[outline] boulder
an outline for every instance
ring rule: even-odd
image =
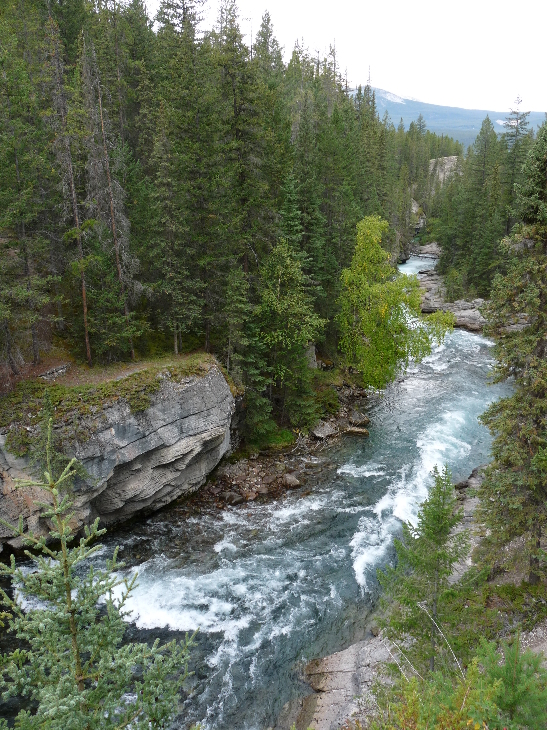
[[[336,428],[330,423],[321,421],[310,431],[311,435],[315,438],[319,440],[323,440],[332,436],[336,434],[337,432]]]
[[[444,301],[445,293],[442,276],[434,271],[427,271],[420,275],[420,285],[423,291],[421,307],[422,313],[432,313],[440,310],[454,313],[454,326],[474,332],[481,332],[485,324],[485,319],[480,310],[485,303],[483,299],[478,298],[471,301],[461,300],[450,302]]]
[[[241,503],[244,501],[244,497],[236,492],[227,491],[222,493],[222,498],[227,502],[232,505],[236,505]]]
[[[422,255],[430,257],[439,257],[441,253],[440,247],[437,242],[433,242],[419,247],[418,255]]]
[[[353,426],[360,426],[362,427],[370,425],[370,419],[364,414],[359,411],[355,410],[351,413],[349,420]]]
[[[289,488],[296,488],[301,486],[301,482],[292,474],[285,474],[283,477],[283,485]]]
[[[349,426],[346,432],[350,434],[359,435],[367,437],[369,436],[369,432],[366,428],[354,426]]]

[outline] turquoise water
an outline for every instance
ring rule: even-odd
[[[422,363],[413,367],[381,395],[371,399],[369,413],[372,423],[369,440],[349,436],[322,457],[335,463],[311,492],[299,489],[276,501],[250,503],[189,518],[176,506],[109,537],[109,547],[122,542],[122,554],[139,574],[139,585],[129,603],[135,635],[168,637],[199,628],[198,643],[193,655],[198,672],[193,681],[193,693],[175,727],[187,727],[189,720],[202,722],[206,728],[262,730],[272,725],[285,702],[306,690],[297,677],[302,663],[343,647],[362,636],[364,622],[377,594],[376,568],[392,558],[392,537],[400,530],[400,520],[412,520],[430,485],[433,466],[448,464],[455,480],[466,478],[474,467],[489,460],[490,435],[476,420],[490,402],[507,391],[506,385],[487,386],[489,369],[492,363],[491,343],[483,337],[460,330],[454,332]],[[435,262],[419,259],[402,266],[401,270],[417,270]]]

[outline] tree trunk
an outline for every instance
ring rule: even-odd
[[[30,271],[28,249],[26,239],[26,233],[24,219],[21,223],[20,237],[23,244],[24,260],[24,274],[27,281],[27,290],[29,297],[28,309],[31,309],[32,295],[32,290],[30,282]],[[40,361],[37,334],[35,322],[33,322],[31,326],[31,330],[33,357],[33,365],[37,365]],[[17,151],[15,151],[15,166],[18,191],[21,189],[19,162]]]
[[[52,38],[55,69],[55,90],[58,101],[58,111],[60,118],[66,157],[66,172],[68,180],[72,213],[74,226],[77,233],[77,239],[78,256],[80,264],[80,274],[82,298],[84,334],[87,364],[92,367],[92,360],[88,326],[87,292],[84,268],[84,260],[82,240],[80,230],[80,223],[74,171],[69,136],[67,132],[66,104],[63,91],[62,80],[61,60],[58,47]],[[50,23],[54,23],[48,3],[49,19]]]
[[[438,597],[437,593],[438,579],[438,568],[436,568],[435,573],[435,589],[433,597],[432,613],[431,640],[430,670],[432,673],[435,668],[436,635],[437,609],[437,605]]]
[[[24,221],[22,224],[22,235],[24,256],[25,274],[27,282],[27,291],[29,295],[29,309],[32,309],[32,289],[30,279],[30,267],[28,249],[26,239]],[[31,329],[33,359],[33,365],[35,366],[39,364],[40,360],[40,356],[36,322],[32,320]]]
[[[205,325],[205,352],[209,353],[210,349],[210,323],[209,319],[207,319]]]
[[[115,0],[114,1],[114,10],[113,14],[114,30],[115,49],[116,63],[117,83],[119,110],[120,138],[123,145],[124,140],[124,126],[123,109],[122,86],[119,55],[118,29],[117,20],[117,9]]]
[[[529,584],[536,585],[540,583],[541,578],[539,570],[540,568],[540,563],[539,552],[541,545],[541,535],[542,531],[541,524],[538,519],[534,524],[532,530],[532,548],[530,553],[529,566]]]
[[[174,335],[174,353],[176,357],[179,354],[178,349],[178,338],[177,323],[175,322],[173,327]]]
[[[120,249],[115,216],[115,209],[111,175],[104,119],[102,100],[102,94],[100,81],[98,78],[97,85],[102,140],[105,169],[106,172],[109,198],[111,223],[111,227],[113,239],[117,272],[123,299],[124,313],[127,325],[129,329],[129,313],[122,274],[120,256]],[[135,361],[135,355],[132,337],[130,336],[129,340],[130,344],[131,359]]]
[[[13,375],[18,375],[19,371],[17,367],[13,356],[12,349],[12,343],[11,334],[8,323],[4,321],[3,328],[5,333],[7,356],[7,360]]]

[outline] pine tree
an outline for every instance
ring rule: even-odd
[[[62,55],[59,29],[53,17],[49,14],[46,30],[49,79],[53,104],[53,113],[51,117],[51,124],[56,133],[54,147],[60,169],[64,201],[63,210],[64,215],[71,218],[73,227],[68,235],[76,241],[80,275],[85,349],[87,362],[91,366],[92,360],[88,321],[87,290],[85,275],[85,266],[81,224],[81,206],[78,199],[77,181],[72,149],[73,141],[70,135],[64,73],[64,65]]]
[[[97,232],[106,251],[113,247],[115,270],[120,293],[112,291],[105,292],[112,302],[120,300],[124,320],[118,320],[107,304],[111,326],[116,320],[119,333],[117,340],[123,346],[124,340],[129,351],[131,359],[135,359],[134,339],[142,333],[142,327],[129,310],[129,296],[140,291],[135,275],[139,263],[129,252],[129,223],[125,211],[125,191],[121,182],[123,178],[123,149],[111,142],[109,117],[104,102],[104,92],[94,45],[84,39],[81,57],[81,74],[85,101],[89,122],[87,169],[87,207],[99,224]]]
[[[535,653],[529,649],[521,651],[520,633],[512,643],[502,642],[500,652],[495,644],[482,641],[478,657],[488,682],[495,687],[494,701],[504,715],[517,727],[525,727],[531,730],[543,730],[547,721],[547,673],[543,665],[541,654]]]
[[[449,585],[449,579],[457,562],[466,555],[468,547],[466,532],[454,530],[462,520],[462,513],[456,509],[457,502],[449,471],[446,466],[440,473],[436,466],[433,472],[434,482],[427,499],[421,504],[417,517],[416,526],[404,521],[402,540],[395,540],[396,567],[389,567],[384,571],[378,571],[378,579],[384,591],[383,600],[388,613],[384,623],[387,635],[400,641],[410,637],[413,641],[411,650],[419,660],[428,664],[430,671],[434,671],[436,658],[442,649],[439,624],[443,624],[443,604]]]
[[[43,122],[39,80],[39,46],[32,36],[39,33],[41,18],[37,8],[32,5],[22,18],[22,7],[10,2],[0,17],[0,211],[0,230],[6,231],[10,240],[9,248],[17,263],[17,268],[10,267],[13,274],[11,298],[11,324],[5,316],[3,328],[6,343],[19,339],[19,352],[30,351],[33,364],[39,364],[41,344],[39,328],[44,319],[44,308],[50,299],[48,274],[43,262],[47,257],[47,240],[43,233],[42,225],[47,213],[47,203],[43,194],[51,189],[49,159],[48,153],[49,133]],[[17,309],[19,313],[16,324],[13,318]],[[30,335],[30,348],[24,341]],[[8,357],[12,371],[14,360]],[[18,32],[22,21],[24,31]]]
[[[245,333],[247,324],[254,314],[254,308],[249,300],[250,289],[248,278],[240,267],[234,267],[229,273],[226,294],[224,315],[225,319],[226,343],[226,368],[231,374],[235,374],[241,382],[243,377],[240,367],[241,352],[250,344]]]
[[[515,221],[514,215],[515,187],[521,180],[521,169],[533,138],[530,134],[528,128],[528,120],[529,112],[522,112],[520,108],[521,100],[519,96],[515,101],[515,108],[512,108],[504,124],[505,130],[503,137],[507,150],[507,155],[505,167],[506,189],[506,226],[505,233],[509,234]]]
[[[297,254],[301,252],[301,248],[303,233],[303,227],[301,224],[301,214],[298,205],[294,175],[291,172],[287,177],[282,190],[283,196],[283,204],[280,211],[281,223],[281,232],[282,236],[293,250]]]
[[[29,488],[43,496],[41,517],[52,525],[49,533],[25,533],[22,516],[14,531],[32,551],[25,551],[36,570],[30,572],[17,567],[13,554],[10,564],[0,564],[0,574],[17,584],[17,595],[13,599],[0,589],[0,602],[10,613],[9,629],[25,646],[2,656],[0,663],[0,686],[7,697],[22,696],[36,705],[36,712],[21,710],[16,721],[17,727],[27,730],[38,728],[61,730],[68,727],[80,730],[115,728],[167,728],[177,710],[179,687],[188,674],[187,667],[191,639],[160,646],[159,640],[151,644],[123,643],[127,600],[136,580],[119,579],[118,572],[124,567],[117,559],[117,549],[103,570],[86,564],[102,547],[96,542],[106,530],[98,530],[98,519],[73,546],[75,535],[71,525],[72,511],[71,481],[75,473],[75,460],[70,461],[61,471],[56,473],[51,434],[53,424],[49,424],[44,476],[40,481],[22,483],[19,488]],[[31,607],[22,608],[22,599],[30,603]]]
[[[291,414],[286,411],[288,395],[301,389],[306,389],[303,395],[311,397],[311,393],[305,382],[307,370],[303,369],[306,348],[309,342],[314,342],[324,328],[324,322],[313,311],[312,299],[308,292],[308,280],[304,274],[298,257],[286,241],[282,238],[268,258],[261,271],[260,304],[256,315],[260,324],[262,341],[268,346],[268,358],[271,375],[270,392],[270,400],[274,397],[273,388],[278,402],[278,411],[282,421],[287,416],[291,417],[295,425],[306,427],[311,425],[305,414],[307,403],[297,405],[295,397]]]
[[[497,360],[495,371],[498,380],[514,378],[516,393],[493,404],[481,418],[494,434],[492,451],[494,458],[481,488],[481,515],[491,531],[490,539],[494,547],[507,543],[519,536],[525,536],[529,561],[529,582],[538,583],[543,573],[541,541],[547,522],[547,436],[544,416],[547,405],[547,377],[545,332],[547,328],[547,184],[547,125],[543,125],[523,167],[523,182],[517,189],[518,212],[525,225],[502,243],[508,261],[506,275],[497,275],[493,285],[491,299],[486,309],[488,332],[498,336],[495,349]]]

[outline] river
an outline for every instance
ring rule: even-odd
[[[455,480],[466,478],[474,467],[489,460],[490,436],[476,420],[490,402],[507,392],[507,386],[487,384],[492,359],[491,342],[480,336],[457,329],[419,365],[414,365],[370,404],[371,438],[347,437],[324,456],[336,465],[313,491],[297,490],[276,501],[255,502],[189,517],[175,506],[109,536],[106,546],[110,549],[119,542],[130,571],[138,571],[138,584],[128,604],[133,613],[132,635],[169,637],[199,628],[194,660],[193,693],[175,727],[186,728],[190,721],[201,721],[206,729],[262,730],[274,724],[283,704],[306,689],[298,680],[298,668],[309,660],[342,648],[362,637],[364,622],[377,594],[376,569],[391,558],[393,537],[400,529],[400,520],[413,520],[420,502],[426,497],[433,467],[448,464]],[[411,274],[435,262],[414,258],[399,268]]]

